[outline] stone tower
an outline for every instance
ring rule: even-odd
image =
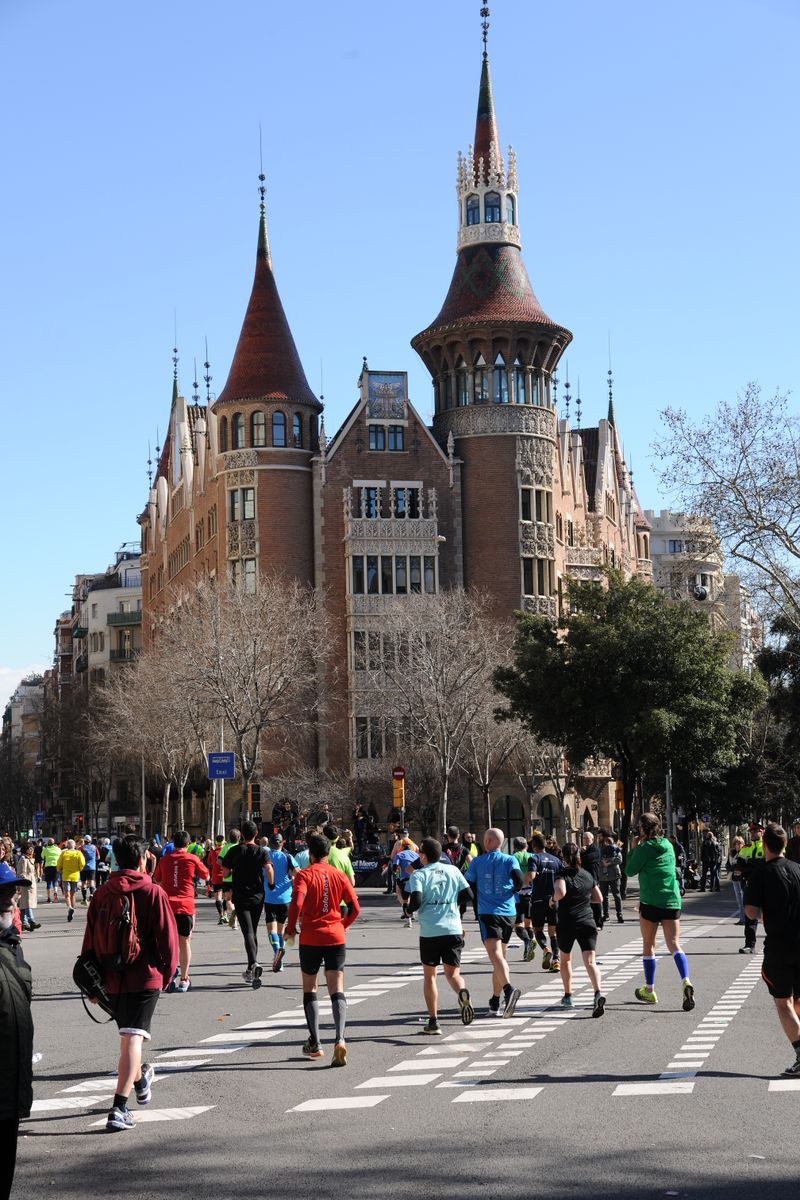
[[[500,151],[488,56],[484,41],[475,137],[466,157],[458,156],[457,191],[459,214],[456,267],[439,316],[411,341],[432,376],[435,396],[434,434],[444,447],[451,441],[462,464],[464,584],[490,593],[500,618],[523,606],[554,615],[556,588],[553,495],[557,425],[551,382],[557,363],[573,335],[546,315],[535,296],[521,256],[517,172],[514,151],[509,147],[507,162]]]

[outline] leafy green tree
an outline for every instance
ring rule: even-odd
[[[668,765],[690,777],[711,779],[736,761],[736,733],[763,693],[759,683],[728,669],[729,635],[712,633],[705,617],[681,603],[671,602],[638,577],[625,581],[620,573],[610,570],[604,583],[569,582],[569,610],[558,628],[542,617],[523,613],[519,618],[515,666],[496,671],[494,684],[509,703],[503,715],[520,719],[538,737],[563,745],[570,760],[578,763],[597,756],[613,757],[621,773],[625,801],[621,833],[626,847],[635,797],[644,776],[664,778]]]

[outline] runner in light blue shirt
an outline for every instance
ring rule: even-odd
[[[410,870],[406,886],[408,913],[418,912],[420,925],[420,958],[424,973],[424,994],[429,1016],[422,1033],[429,1036],[442,1036],[438,1018],[438,991],[436,977],[438,966],[442,964],[446,980],[457,994],[462,1023],[468,1026],[474,1017],[470,996],[460,972],[460,958],[464,943],[462,918],[471,889],[463,874],[442,853],[441,843],[432,838],[426,838],[421,843],[418,854],[422,867]]]
[[[292,892],[292,877],[298,866],[296,860],[283,849],[283,837],[278,831],[269,837],[269,860],[272,864],[274,875],[273,887],[270,887],[265,874],[264,883],[265,906],[264,910],[266,926],[273,951],[273,960],[272,969],[274,973],[283,970],[283,959],[285,955],[284,931]]]
[[[471,860],[464,876],[473,885],[477,901],[477,911],[481,935],[492,968],[493,992],[489,1004],[490,1013],[500,1015],[501,992],[504,1000],[503,1017],[512,1017],[521,993],[519,989],[512,986],[506,957],[506,948],[513,929],[516,912],[515,895],[523,885],[523,876],[516,858],[500,851],[506,836],[501,829],[493,828],[486,831],[484,838],[485,853]]]

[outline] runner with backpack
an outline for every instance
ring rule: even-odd
[[[528,859],[528,869],[531,873],[531,896],[530,911],[534,937],[543,952],[542,969],[556,973],[560,970],[559,952],[556,931],[556,914],[550,903],[553,896],[556,876],[560,874],[562,867],[561,861],[546,849],[545,838],[540,832],[533,832],[529,843],[531,852]],[[547,924],[550,949],[543,930]],[[532,956],[527,961],[534,960]]]
[[[169,986],[178,963],[178,937],[175,919],[165,893],[145,872],[146,843],[131,835],[115,840],[113,850],[118,869],[98,892],[88,910],[81,958],[93,958],[102,974],[120,1036],[120,1053],[115,1094],[106,1125],[108,1132],[122,1131],[135,1127],[128,1109],[128,1099],[133,1088],[139,1105],[149,1104],[154,1069],[142,1060],[143,1043],[151,1039],[150,1028],[160,991]]]

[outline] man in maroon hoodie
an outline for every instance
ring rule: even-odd
[[[115,1097],[106,1124],[106,1131],[120,1131],[132,1128],[134,1124],[127,1106],[132,1087],[139,1105],[150,1103],[153,1068],[142,1061],[143,1042],[150,1039],[150,1026],[160,991],[171,983],[178,961],[178,935],[175,919],[165,892],[144,872],[146,844],[134,835],[115,840],[113,850],[118,869],[110,875],[108,883],[98,891],[87,913],[87,922],[82,951],[95,950],[95,933],[116,909],[121,895],[127,895],[134,907],[140,950],[136,958],[122,969],[106,971],[106,989],[116,999],[115,1016],[120,1035],[120,1053]]]

